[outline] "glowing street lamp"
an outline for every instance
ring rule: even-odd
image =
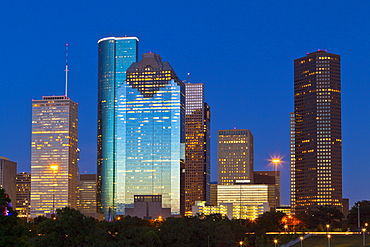
[[[301,247],[303,247],[303,241],[304,237],[302,236],[300,236],[300,239]]]
[[[241,247],[243,245],[243,241],[240,241],[239,244]]]
[[[330,225],[329,224],[326,224],[326,234],[328,234],[328,229],[329,231]]]
[[[366,244],[365,236],[366,230],[365,228],[362,228],[363,236],[363,246],[367,245]]]
[[[330,243],[331,235],[329,234],[327,235],[328,241],[328,247],[330,247]]]
[[[282,157],[278,155],[273,155],[275,156],[270,157],[269,162],[270,160],[270,164],[274,167],[275,175],[275,189],[276,193],[275,198],[275,210],[278,205],[278,202],[277,204],[278,193],[278,189],[277,191],[278,185],[277,176],[278,166],[283,163]]]
[[[53,183],[54,181],[53,188],[54,186],[53,191],[53,201],[52,210],[52,214],[54,214],[55,210],[55,199],[56,183],[56,173],[59,168],[60,167],[56,164],[52,164],[51,166],[50,164],[50,168],[53,172],[54,177],[53,178]]]
[[[277,247],[278,240],[276,239],[274,239],[274,243],[275,247]]]

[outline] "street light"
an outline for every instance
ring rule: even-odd
[[[363,236],[363,246],[367,245],[366,244],[365,236],[366,230],[365,228],[362,228]]]
[[[272,157],[270,157],[270,164],[272,164],[274,168],[275,174],[275,210],[278,205],[278,199],[277,201],[278,195],[278,186],[277,175],[278,167],[282,162],[283,164],[282,157],[275,155]]]
[[[328,234],[328,229],[329,231],[330,225],[329,224],[326,224],[326,234]]]
[[[303,247],[303,241],[304,237],[302,236],[300,236],[300,239],[301,247]]]
[[[288,225],[286,224],[284,225],[285,233],[287,232]]]
[[[327,235],[328,241],[328,247],[330,247],[330,243],[331,235],[329,234]]]
[[[241,247],[243,245],[243,241],[240,241],[239,244]]]
[[[274,243],[275,247],[277,247],[278,240],[276,239],[274,239]]]
[[[52,164],[51,166],[50,164],[50,168],[53,172],[53,183],[54,181],[53,188],[53,193],[52,210],[52,214],[54,214],[55,210],[55,199],[56,183],[56,173],[59,168],[60,167],[56,164]]]

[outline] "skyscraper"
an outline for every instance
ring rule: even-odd
[[[77,208],[79,211],[87,216],[89,216],[97,218],[97,213],[96,198],[97,192],[96,194],[97,189],[96,182],[96,174],[80,174],[79,179],[78,191],[77,202]]]
[[[76,208],[78,166],[77,162],[78,154],[78,150],[77,146],[78,140],[78,105],[66,96],[43,96],[41,100],[33,100],[32,105],[32,129],[31,152],[31,217],[35,217],[54,213],[56,209],[64,207],[72,207]]]
[[[253,137],[250,131],[246,129],[233,129],[229,130],[218,130],[218,177],[219,185],[232,185],[236,183],[253,183]]]
[[[11,205],[15,210],[16,202],[16,179],[17,163],[10,160],[10,159],[0,156],[0,188],[4,189],[6,194],[8,194],[10,199],[11,199]]]
[[[30,218],[30,201],[31,181],[31,174],[26,172],[22,172],[17,174],[16,179],[16,202],[14,207],[18,213],[18,217]]]
[[[186,140],[185,185],[185,211],[191,213],[192,207],[195,203],[195,201],[203,201],[210,202],[210,108],[207,103],[204,102],[204,83],[185,83],[186,107],[186,116],[185,120],[186,134]]]
[[[123,102],[126,95],[126,71],[132,63],[137,62],[138,46],[138,38],[134,37],[107,37],[98,41],[99,50],[98,73],[98,165],[97,169],[98,177],[98,188],[97,201],[99,210],[107,216],[116,208],[117,190],[123,190],[116,185],[120,178],[117,171],[122,171],[122,166],[119,166],[117,155],[123,154],[125,143],[125,124],[122,118],[118,117],[120,110],[125,106]]]
[[[102,187],[101,192],[101,209],[107,218],[117,215],[124,215],[127,208],[133,208],[135,196],[161,195],[163,208],[171,208],[171,215],[180,215],[180,200],[183,200],[183,189],[181,185],[181,176],[184,171],[185,151],[185,105],[184,86],[169,63],[163,61],[159,55],[152,53],[144,53],[141,61],[133,63],[127,70],[126,80],[119,81],[116,111],[116,134],[115,132],[116,142],[114,146],[117,150],[114,160],[115,167],[106,167],[102,159],[98,172]]]
[[[295,211],[304,211],[310,209],[314,210],[319,206],[332,205],[341,209],[342,191],[342,148],[341,125],[341,89],[340,66],[340,56],[321,50],[308,54],[304,57],[300,58],[294,60],[294,112],[291,116],[291,205]]]

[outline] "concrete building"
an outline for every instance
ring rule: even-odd
[[[244,129],[233,129],[229,130],[218,130],[218,185],[232,185],[236,183],[253,183],[253,137],[250,130]]]
[[[16,205],[16,179],[17,163],[12,161],[10,161],[10,159],[0,156],[0,188],[4,189],[6,194],[8,194],[10,199],[11,199],[11,205],[14,209]]]
[[[96,218],[98,218],[97,213],[97,204],[96,200],[97,188],[97,178],[96,174],[80,174],[79,177],[78,189],[77,204],[77,209],[84,214],[84,215],[89,216]]]
[[[160,195],[136,195],[134,198],[134,207],[132,208],[127,208],[126,211],[126,215],[129,215],[133,217],[137,217],[145,219],[164,219],[170,217],[171,217],[171,209],[169,208],[162,208],[162,196]]]
[[[29,219],[30,217],[30,204],[31,182],[31,174],[26,172],[21,172],[16,175],[16,202],[15,209],[18,213],[18,217],[20,217]]]
[[[66,207],[77,208],[78,158],[78,105],[66,96],[43,96],[41,100],[32,100],[32,124],[31,157],[31,217],[44,216],[48,216],[55,213],[55,209]]]

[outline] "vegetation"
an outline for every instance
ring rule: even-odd
[[[336,208],[327,206],[318,208],[318,210],[299,214],[295,216],[287,216],[280,212],[266,212],[254,221],[248,220],[230,220],[217,214],[209,216],[200,215],[196,217],[168,218],[164,220],[148,220],[127,216],[111,222],[104,221],[100,222],[90,217],[85,216],[77,210],[69,208],[58,209],[54,218],[37,217],[32,223],[27,223],[16,217],[16,213],[8,206],[9,201],[4,191],[0,189],[0,207],[14,214],[9,216],[0,215],[0,246],[106,246],[110,247],[127,246],[146,246],[159,247],[176,246],[183,247],[190,246],[199,247],[204,246],[219,247],[246,246],[253,247],[272,246],[273,240],[277,238],[280,245],[298,237],[294,232],[299,231],[318,230],[325,231],[328,224],[331,231],[338,228],[357,225],[357,203],[351,210],[346,222],[342,213]],[[360,201],[360,208],[363,219],[362,224],[370,218],[370,201]],[[290,232],[291,234],[266,235],[268,231],[279,232]],[[327,244],[325,237],[317,237],[314,242]],[[325,246],[311,244],[312,239],[305,239],[305,246]],[[334,236],[332,242],[339,241],[344,243],[348,240],[340,240],[339,236]],[[347,236],[358,243],[360,236]],[[346,247],[355,245],[342,245]]]

